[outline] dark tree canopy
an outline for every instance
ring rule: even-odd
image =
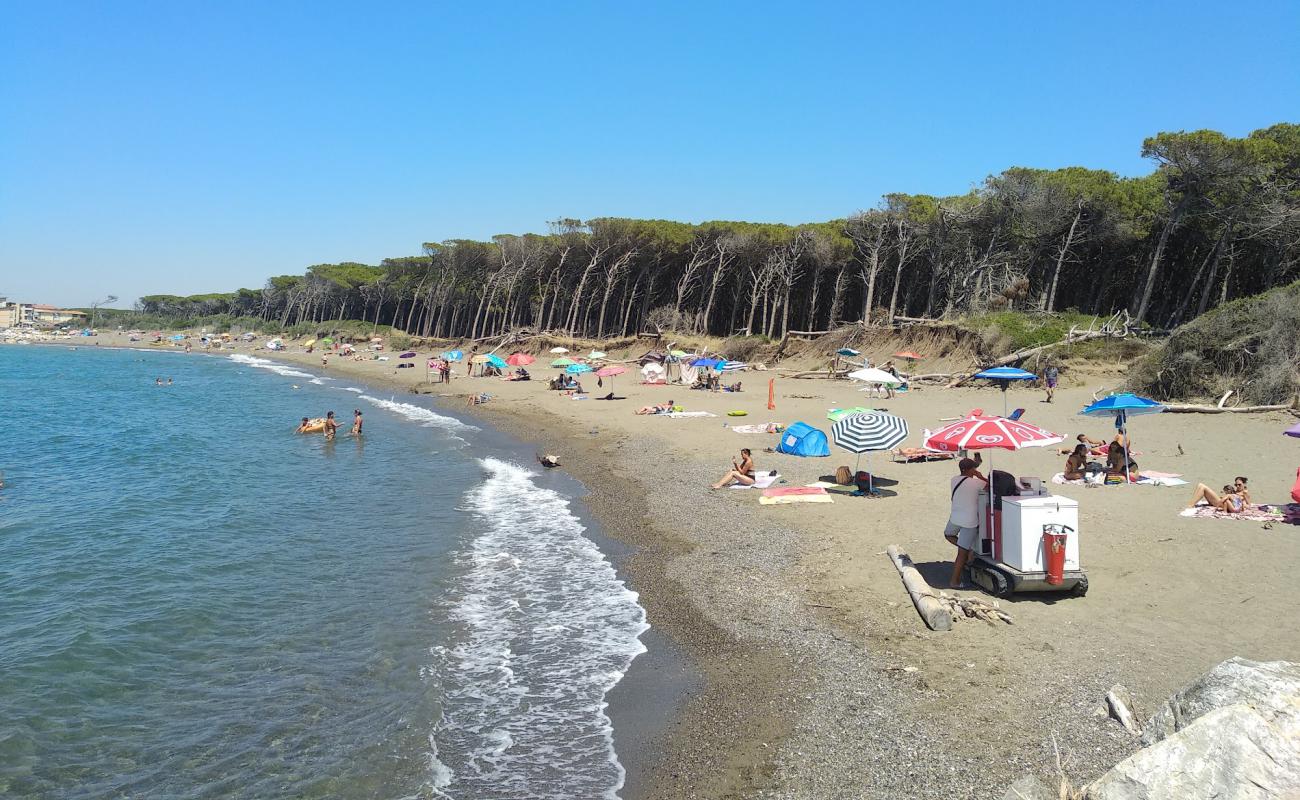
[[[1159,133],[1141,145],[1156,170],[1136,179],[1081,167],[1047,170],[1013,166],[968,193],[949,197],[890,193],[874,207],[839,220],[793,225],[722,221],[698,223],[616,218],[556,219],[546,233],[500,234],[488,242],[461,240],[424,243],[421,254],[387,259],[377,266],[349,263],[313,265],[301,275],[271,277],[263,288],[185,297],[154,295],[140,298],[140,311],[175,316],[231,314],[290,324],[354,318],[434,337],[483,337],[521,326],[588,336],[625,335],[651,326],[718,335],[741,333],[780,336],[788,330],[820,330],[845,322],[881,323],[899,316],[944,318],[993,310],[1050,311],[1069,308],[1105,316],[1124,308],[1155,326],[1173,326],[1230,301],[1296,280],[1300,225],[1300,124],[1281,123],[1236,140],[1214,131]]]

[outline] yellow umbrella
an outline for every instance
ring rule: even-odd
[[[471,363],[477,364],[486,363],[489,361],[488,356],[484,354],[480,354],[474,356],[470,359]]]
[[[316,339],[312,339],[308,341],[307,341],[304,346],[308,346],[309,347],[315,344],[317,340]]]

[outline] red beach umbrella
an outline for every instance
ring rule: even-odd
[[[520,352],[516,352],[508,357],[505,362],[509,365],[518,367],[532,364],[536,360],[533,356]]]
[[[608,365],[596,371],[596,376],[603,378],[612,378],[627,371],[623,366],[615,365]],[[612,386],[612,379],[611,381],[611,388]]]
[[[894,357],[910,360],[919,360],[925,357],[912,351],[902,351],[894,354]]]
[[[964,449],[988,449],[992,448],[1014,450],[1030,447],[1049,446],[1060,442],[1065,438],[1057,434],[1027,423],[1000,417],[974,416],[951,423],[933,432],[924,444],[931,449],[947,452],[954,452]]]

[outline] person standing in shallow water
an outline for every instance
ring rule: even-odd
[[[363,417],[362,412],[358,409],[354,409],[354,420],[351,432],[353,435],[358,436],[362,434],[363,422]]]
[[[332,441],[335,437],[336,432],[339,427],[334,415],[335,412],[331,410],[327,412],[324,424],[323,431],[326,441]]]

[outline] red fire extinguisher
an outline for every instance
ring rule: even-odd
[[[1067,526],[1055,524],[1043,525],[1042,543],[1046,575],[1046,583],[1053,586],[1062,584],[1066,552],[1066,546],[1068,535],[1074,533],[1073,529]]]

